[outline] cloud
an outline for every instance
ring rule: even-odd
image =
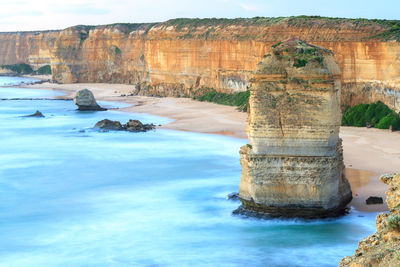
[[[56,10],[56,13],[62,13],[84,15],[104,15],[112,13],[110,9],[102,8],[98,8],[87,6],[81,6],[75,7],[77,6],[73,6],[65,8],[64,8],[60,10]]]
[[[261,9],[261,7],[259,5],[246,3],[241,3],[239,4],[244,10],[249,11],[260,11]]]

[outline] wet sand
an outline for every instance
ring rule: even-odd
[[[385,201],[386,197],[384,193],[389,189],[389,186],[383,183],[379,180],[380,175],[369,171],[346,168],[346,174],[352,189],[353,199],[350,205],[356,209],[360,211],[365,211],[369,212],[378,211],[387,211],[388,209],[387,205]],[[383,198],[385,204],[366,205],[366,200],[371,196],[379,196]]]
[[[167,97],[163,98],[142,96],[128,96],[135,91],[135,85],[86,83],[68,84],[60,84],[45,83],[25,86],[24,87],[28,88],[60,90],[65,92],[67,98],[72,98],[77,90],[86,88],[92,91],[98,100],[125,102],[132,105],[121,110],[130,112],[145,113],[172,118],[172,122],[162,126],[159,128],[226,135],[246,139],[246,126],[247,114],[239,111],[234,107],[219,105],[211,103],[195,101],[188,98],[177,98]],[[352,203],[357,209],[367,211],[387,210],[386,205],[366,205],[365,200],[370,196],[376,196],[385,197],[386,186],[378,180],[381,174],[400,172],[400,132],[392,132],[385,130],[350,127],[341,127],[340,135],[343,140],[344,160],[347,168],[347,175],[352,187],[354,198]]]

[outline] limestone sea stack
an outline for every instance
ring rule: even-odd
[[[90,90],[86,89],[82,89],[77,92],[74,98],[74,104],[78,106],[78,110],[89,111],[101,111],[106,110],[106,109],[99,106],[96,101],[93,94]]]
[[[338,135],[341,118],[340,103],[340,69],[334,60],[333,53],[329,50],[303,42],[295,38],[273,45],[269,54],[265,55],[262,61],[258,64],[252,80],[249,104],[250,108],[247,129],[249,144],[240,149],[242,170],[239,193],[244,210],[276,216],[312,218],[340,215],[352,198],[351,190],[345,175],[345,167],[343,161],[342,142]]]

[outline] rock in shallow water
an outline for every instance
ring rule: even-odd
[[[100,121],[95,124],[94,128],[105,130],[123,130],[123,128],[120,122],[118,121],[114,121],[106,119]]]
[[[93,94],[90,90],[86,89],[82,89],[84,90],[79,90],[76,94],[74,98],[74,104],[78,106],[78,110],[89,111],[102,111],[106,110],[106,109],[99,106],[96,101]]]
[[[125,130],[133,132],[144,132],[150,130],[155,129],[155,125],[153,124],[143,124],[138,120],[129,120],[123,127]]]
[[[379,204],[383,204],[383,198],[381,197],[371,196],[366,200],[366,204],[368,205]]]
[[[25,117],[46,117],[38,110],[36,110],[36,112],[30,115],[22,116]]]
[[[238,192],[234,192],[229,194],[228,194],[227,198],[229,199],[227,200],[235,201],[239,200],[239,194]]]
[[[106,119],[105,119],[96,123],[94,127],[95,128],[103,130],[123,130],[133,132],[145,132],[149,130],[155,129],[155,125],[153,124],[144,124],[137,120],[129,120],[126,124],[122,125],[119,121],[114,121]]]

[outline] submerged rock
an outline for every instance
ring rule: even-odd
[[[350,187],[345,175],[341,140],[339,136],[339,127],[341,119],[340,104],[340,70],[334,59],[332,51],[306,43],[298,39],[291,39],[273,46],[258,65],[252,79],[249,102],[250,110],[248,118],[247,132],[249,137],[249,143],[240,149],[242,171],[239,189],[239,197],[245,210],[277,216],[312,218],[342,215],[346,206],[352,198]]]
[[[32,114],[24,116],[22,117],[46,117],[38,110],[36,110],[36,112]]]
[[[381,213],[376,216],[376,232],[360,241],[354,255],[352,256],[343,258],[339,264],[340,267],[373,266],[379,267],[400,266],[400,174],[396,174],[394,175],[385,175],[380,178],[382,182],[383,182],[391,187],[386,193],[386,201],[390,210],[390,213]]]
[[[98,105],[95,99],[93,94],[90,90],[86,89],[82,89],[84,90],[79,90],[76,94],[74,98],[74,104],[78,106],[78,110],[89,111],[102,111],[107,110]]]
[[[95,124],[94,128],[100,129],[103,130],[123,130],[123,128],[120,122],[118,121],[114,121],[106,119],[103,119]]]
[[[239,200],[239,193],[235,192],[228,194],[227,199],[228,197],[228,200],[236,201]]]
[[[381,197],[371,196],[366,200],[366,204],[368,205],[379,204],[383,204],[383,198]]]
[[[144,132],[155,129],[155,125],[153,124],[144,124],[142,123],[138,120],[129,120],[126,124],[122,125],[119,121],[114,121],[106,119],[105,119],[96,123],[94,127],[95,128],[103,130],[123,130],[133,132]]]

